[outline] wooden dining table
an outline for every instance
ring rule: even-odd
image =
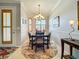
[[[31,47],[33,50],[33,44],[34,44],[33,40],[36,40],[37,36],[38,38],[42,38],[45,39],[43,38],[48,38],[48,34],[40,35],[33,34],[31,35],[32,39],[32,43]],[[47,45],[48,49],[49,48],[49,44],[48,44]],[[47,42],[48,43],[48,40],[49,39],[46,40]],[[43,39],[43,41],[44,41],[44,40]]]

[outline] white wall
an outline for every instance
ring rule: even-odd
[[[21,36],[20,25],[20,4],[18,3],[0,3],[0,46],[16,46],[20,45]],[[1,9],[12,9],[12,27],[13,25],[12,30],[12,44],[2,44],[2,29],[1,31],[2,26],[1,28],[2,24],[1,13]]]
[[[28,19],[24,17],[22,17],[21,20],[21,44],[22,44],[26,41],[28,41]],[[26,23],[23,23],[23,19],[25,22]]]
[[[78,28],[78,25],[77,25],[77,20],[79,20],[77,19],[77,1],[76,0],[69,0],[69,1],[67,0],[66,1],[62,1],[62,4],[59,5],[60,7],[57,8],[56,11],[55,10],[51,17],[50,17],[50,21],[49,22],[51,23],[49,24],[50,25],[49,28],[51,29],[49,31],[52,32],[52,37],[53,37],[53,39],[57,44],[61,46],[61,40],[60,40],[61,38],[69,38],[69,35],[68,35],[71,30],[71,28],[69,22],[70,20],[74,20],[76,22],[74,24],[75,31],[72,33],[72,37],[79,40],[79,30],[77,29]],[[52,26],[52,19],[54,18],[54,16],[60,16],[60,27],[57,27],[57,28],[53,28],[53,26]],[[74,50],[74,54],[75,56],[78,57],[79,55],[78,53],[79,51],[78,50]],[[68,51],[68,46],[65,47],[65,51]],[[68,3],[66,1],[68,1]],[[53,14],[55,14],[53,15]],[[57,14],[59,14],[57,15]],[[67,4],[66,4],[67,3]],[[78,59],[78,58],[77,58]]]
[[[28,20],[25,9],[23,8],[25,7],[21,1],[21,44],[22,44],[27,41],[28,41]]]

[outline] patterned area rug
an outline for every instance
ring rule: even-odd
[[[3,59],[3,55],[2,57],[3,54],[1,54],[5,49],[6,52],[4,54],[4,59],[7,59],[10,55],[11,54],[15,51],[17,51],[15,50],[19,47],[0,47],[0,59]]]
[[[56,55],[58,51],[57,52],[57,47],[55,45],[51,44],[49,49],[45,49],[45,52],[44,52],[41,50],[40,50],[36,52],[35,51],[30,48],[32,47],[29,47],[28,43],[25,43],[22,47],[22,53],[25,57],[27,59],[51,59],[56,56]]]

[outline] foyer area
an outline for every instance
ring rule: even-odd
[[[0,59],[79,59],[79,0],[0,0]]]

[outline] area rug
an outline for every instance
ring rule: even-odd
[[[40,50],[36,52],[35,51],[30,48],[32,47],[29,47],[28,43],[26,43],[22,46],[21,50],[22,49],[21,51],[25,58],[28,59],[51,59],[56,56],[57,52],[58,52],[57,49],[56,45],[51,44],[49,49],[45,49],[45,52],[44,52],[41,50]]]
[[[6,50],[7,53],[8,54],[4,55],[4,59],[7,59],[10,55],[11,54],[15,51],[17,51],[15,50],[19,47],[0,47],[0,59],[3,59],[1,53],[2,51]]]

